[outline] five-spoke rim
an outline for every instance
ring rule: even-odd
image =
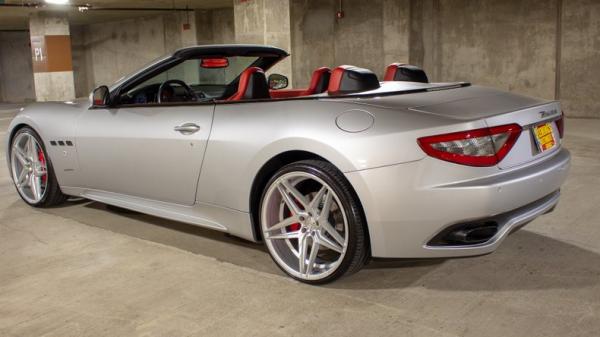
[[[11,168],[13,180],[21,196],[30,203],[35,204],[42,200],[47,190],[47,164],[45,155],[40,145],[34,137],[28,133],[21,133],[14,138],[11,148]]]
[[[270,185],[265,195],[262,205],[261,225],[266,244],[274,258],[288,273],[302,279],[311,280],[319,280],[331,275],[341,263],[346,253],[348,245],[348,223],[344,209],[339,198],[331,187],[315,175],[304,172],[291,172],[281,176]]]

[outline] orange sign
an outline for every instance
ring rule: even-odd
[[[31,36],[31,42],[33,71],[38,73],[41,72],[49,72],[72,71],[72,62],[71,43],[69,35],[47,35],[45,36]]]

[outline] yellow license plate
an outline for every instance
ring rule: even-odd
[[[550,123],[546,123],[534,127],[533,131],[534,131],[536,142],[540,151],[543,152],[553,148],[557,144],[554,136],[552,127]]]

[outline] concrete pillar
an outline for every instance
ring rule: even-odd
[[[410,58],[409,40],[410,34],[410,0],[384,0],[382,4],[383,8],[383,43],[384,65],[388,65],[395,62],[408,63]]]
[[[187,12],[178,12],[163,16],[164,18],[165,50],[169,53],[181,48],[197,45],[198,40],[197,35],[195,12],[191,11]]]
[[[235,39],[237,43],[246,43],[266,45],[271,45],[285,50],[291,53],[290,3],[290,0],[234,0],[234,21]],[[279,73],[287,76],[292,84],[292,62],[290,56],[281,62],[270,71],[272,73]]]
[[[429,77],[430,81],[436,81],[440,80],[439,76],[440,68],[440,62],[438,56],[439,48],[438,44],[439,36],[439,32],[437,22],[439,19],[437,12],[439,5],[439,0],[411,0],[410,5],[410,21],[409,48],[410,52],[409,57],[409,62],[424,69]]]
[[[37,12],[30,15],[30,21],[29,19],[35,92],[37,101],[54,101],[71,100],[75,98],[74,78],[73,73],[69,23],[66,16],[56,13]]]
[[[32,65],[31,58],[29,35],[27,31],[17,31],[15,32],[0,32],[0,102],[27,102],[35,100]]]
[[[228,44],[235,43],[234,24],[234,15],[233,8],[220,8],[222,9],[202,10],[196,10],[195,14],[196,20],[197,39],[199,45],[218,44]]]

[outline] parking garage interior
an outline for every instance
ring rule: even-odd
[[[314,69],[349,64],[371,69],[382,80],[387,65],[396,62],[412,64],[423,68],[432,82],[467,82],[560,102],[566,118],[565,146],[573,153],[572,171],[562,191],[562,201],[551,215],[542,216],[511,236],[496,253],[475,258],[446,260],[372,260],[362,272],[323,287],[312,287],[290,280],[273,264],[264,246],[198,227],[110,207],[82,199],[71,199],[66,205],[49,209],[31,209],[18,198],[7,165],[0,165],[0,336],[449,336],[597,336],[600,326],[600,109],[597,93],[600,89],[600,2],[596,0],[368,0],[162,0],[138,1],[94,0],[53,4],[15,0],[0,0],[0,136],[5,139],[8,125],[20,108],[34,102],[85,100],[95,87],[112,83],[157,58],[186,46],[237,43],[272,45],[288,51],[292,55],[269,71],[289,77],[291,88],[305,88]],[[6,163],[6,150],[3,145],[0,157]]]

